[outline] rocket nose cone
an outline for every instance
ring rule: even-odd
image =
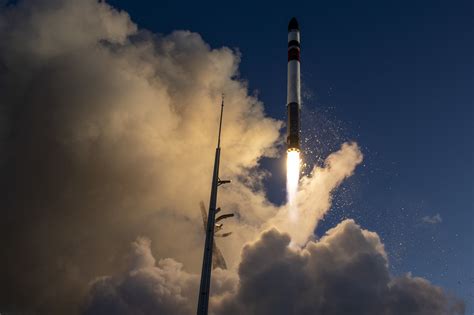
[[[299,30],[299,25],[295,17],[293,17],[290,21],[288,25],[288,31],[290,32],[292,30]]]

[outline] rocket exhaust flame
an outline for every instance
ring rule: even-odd
[[[296,150],[292,150],[287,152],[287,198],[289,210],[289,215],[290,219],[296,219],[297,215],[297,211],[296,198],[298,187],[300,172],[300,152]]]

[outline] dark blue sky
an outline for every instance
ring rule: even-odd
[[[317,231],[319,235],[345,217],[355,218],[362,226],[379,233],[385,243],[395,274],[410,271],[448,289],[466,300],[469,315],[474,307],[474,247],[472,243],[474,226],[473,144],[474,32],[474,3],[470,1],[345,1],[269,2],[245,1],[231,2],[114,0],[109,3],[128,12],[139,27],[165,34],[177,29],[187,29],[198,33],[213,47],[226,46],[239,49],[242,54],[241,77],[249,82],[250,91],[257,90],[269,116],[285,120],[286,84],[286,31],[288,20],[294,15],[299,19],[302,33],[302,72],[305,117],[303,127],[309,140],[306,147],[316,152],[308,160],[318,162],[345,140],[357,140],[365,155],[363,166],[335,193],[333,209]],[[270,199],[279,204],[284,197],[284,177],[281,160],[263,162],[274,174],[266,183]],[[422,224],[422,217],[439,214],[443,221],[438,224]]]

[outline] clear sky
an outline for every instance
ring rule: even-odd
[[[165,34],[177,29],[187,29],[198,33],[213,47],[226,46],[240,50],[242,57],[240,69],[242,79],[248,80],[250,90],[257,92],[269,116],[285,120],[287,24],[292,15],[300,21],[302,36],[303,124],[307,161],[316,164],[344,141],[353,140],[359,143],[365,156],[363,165],[357,169],[356,174],[342,185],[335,194],[333,209],[316,231],[319,236],[345,217],[352,217],[364,227],[380,234],[386,246],[394,274],[412,272],[448,289],[466,301],[469,315],[473,312],[474,292],[474,248],[472,243],[474,226],[473,179],[473,146],[474,6],[473,1],[406,1],[330,1],[282,2],[234,1],[206,2],[113,0],[108,2],[114,6],[126,10],[140,27]],[[280,204],[285,197],[283,159],[262,162],[274,174],[266,183],[270,200]]]

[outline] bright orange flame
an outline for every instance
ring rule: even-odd
[[[288,151],[287,154],[287,196],[289,208],[289,213],[291,218],[295,218],[297,214],[297,209],[295,200],[298,188],[299,179],[300,173],[300,155],[299,151]]]

